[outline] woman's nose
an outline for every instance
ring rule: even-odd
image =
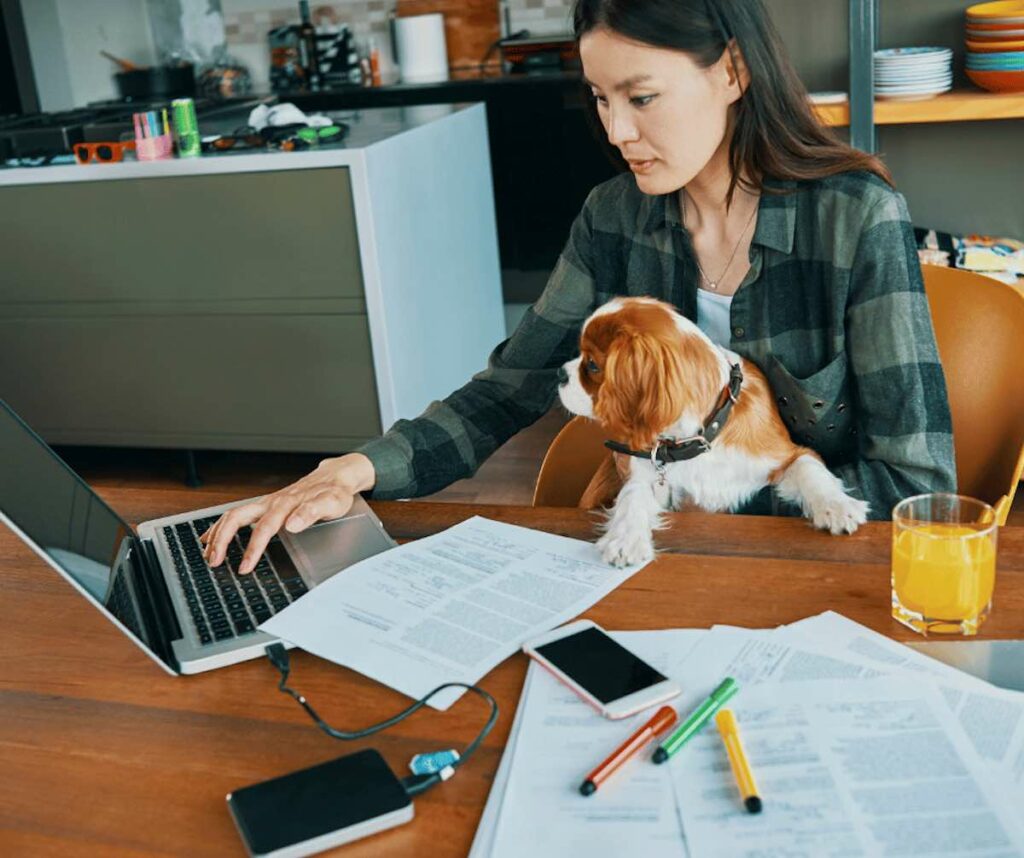
[[[557,377],[559,384],[563,385],[569,382],[569,377],[567,372],[563,365],[557,369]]]
[[[618,145],[624,142],[634,142],[637,138],[636,127],[620,112],[610,112],[608,118],[607,133],[609,141],[612,145]]]

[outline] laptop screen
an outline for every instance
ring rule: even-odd
[[[0,399],[0,510],[31,544],[72,580],[97,604],[113,614],[146,649],[155,654],[145,625],[140,621],[135,580],[126,559],[131,548],[132,529],[98,497],[4,402]]]

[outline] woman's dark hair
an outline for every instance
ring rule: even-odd
[[[729,155],[732,178],[726,200],[729,205],[738,182],[749,186],[747,190],[763,190],[763,179],[811,180],[855,170],[868,170],[892,185],[891,175],[879,158],[847,145],[816,117],[803,84],[791,64],[780,37],[761,0],[575,0],[574,25],[576,40],[600,26],[634,41],[687,53],[703,68],[711,67],[728,47],[734,68],[738,69],[737,47],[749,71],[749,81],[735,108]]]

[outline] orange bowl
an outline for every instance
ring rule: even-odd
[[[967,40],[965,43],[969,51],[977,53],[995,54],[1003,52],[1018,51],[1024,51],[1024,40],[996,42],[982,42]]]
[[[982,71],[967,69],[966,74],[975,84],[984,89],[996,92],[1024,92],[1024,71]]]

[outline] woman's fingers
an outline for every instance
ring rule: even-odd
[[[252,571],[270,541],[281,528],[285,520],[302,500],[303,496],[288,490],[272,496],[269,507],[252,527],[248,544],[238,568],[238,574],[247,574]]]
[[[257,520],[265,513],[270,501],[269,497],[254,502],[230,509],[214,524],[210,530],[204,555],[207,562],[210,566],[219,566],[223,561],[229,543],[240,528]]]

